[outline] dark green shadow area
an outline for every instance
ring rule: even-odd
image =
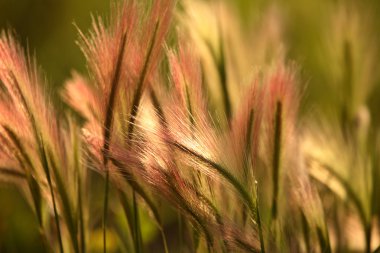
[[[47,75],[49,83],[55,87],[60,86],[69,77],[72,70],[75,69],[82,72],[86,70],[83,56],[75,42],[77,38],[77,29],[73,23],[86,32],[91,24],[91,17],[90,13],[97,14],[101,14],[108,13],[109,5],[109,1],[95,0],[12,0],[0,0],[0,29],[10,29],[16,33],[23,46],[28,45],[30,51],[36,55],[37,59],[43,70]]]
[[[0,252],[5,253],[32,252],[45,252],[42,242],[39,237],[38,226],[33,212],[30,206],[26,203],[18,190],[13,187],[7,187],[7,185],[2,184],[0,188]]]

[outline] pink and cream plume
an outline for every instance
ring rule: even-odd
[[[19,44],[17,44],[13,36],[3,31],[0,38],[0,79],[2,87],[1,92],[0,111],[1,134],[10,146],[9,149],[14,151],[13,159],[16,159],[19,167],[23,166],[21,163],[25,162],[25,158],[34,164],[34,177],[41,179],[43,171],[38,170],[41,168],[38,163],[38,155],[37,150],[39,133],[42,129],[46,130],[50,129],[46,116],[50,114],[46,101],[42,94],[42,86],[43,81],[40,77],[36,66],[34,60],[24,56],[24,52]],[[25,152],[29,157],[28,159],[24,155],[20,157],[20,152]],[[31,167],[26,169],[33,170]]]
[[[114,146],[110,154],[113,160],[120,162],[122,169],[131,174],[146,186],[158,197],[163,198],[171,203],[185,215],[192,223],[197,228],[203,233],[206,243],[210,247],[217,249],[220,247],[226,247],[238,249],[249,249],[249,251],[258,252],[258,247],[257,237],[254,231],[242,231],[232,224],[235,224],[224,214],[223,210],[218,210],[219,206],[214,206],[215,199],[210,199],[209,195],[204,193],[204,191],[192,181],[181,161],[185,158],[179,153],[169,153],[171,149],[167,142],[167,136],[157,133],[151,133],[154,129],[141,126],[139,137],[135,139],[133,150],[123,148]],[[226,245],[220,246],[214,238],[216,234],[222,237]],[[241,236],[246,233],[252,233],[252,236]],[[161,128],[157,118],[156,128]]]

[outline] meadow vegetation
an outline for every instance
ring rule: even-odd
[[[377,38],[365,7],[353,1],[337,1],[331,4],[332,10],[323,21],[328,39],[319,43],[314,67],[325,82],[320,85],[328,95],[320,91],[314,94],[316,84],[312,76],[305,75],[303,64],[311,66],[306,56],[303,63],[292,60],[296,45],[285,36],[288,31],[281,25],[288,18],[285,10],[274,4],[270,6],[250,24],[238,14],[231,4],[223,1],[183,1],[165,0],[149,1],[124,0],[112,2],[110,14],[105,18],[94,15],[90,31],[78,30],[78,44],[86,60],[88,73],[73,72],[60,90],[52,90],[33,56],[19,44],[15,32],[4,30],[0,37],[0,184],[14,184],[21,191],[34,215],[45,252],[166,252],[380,252],[380,184],[380,135],[378,117],[379,55]]]

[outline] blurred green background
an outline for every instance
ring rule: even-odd
[[[368,78],[373,88],[365,102],[371,107],[373,121],[379,126],[380,91],[379,66],[380,25],[380,1],[371,0],[349,1],[327,0],[282,0],[275,1],[253,0],[225,0],[236,6],[244,23],[248,24],[253,20],[260,20],[266,8],[275,2],[278,9],[282,15],[283,39],[286,46],[286,58],[294,60],[301,66],[301,79],[308,84],[304,92],[304,106],[306,113],[315,105],[328,111],[336,106],[338,92],[334,87],[333,70],[345,64],[342,59],[335,59],[325,46],[336,35],[330,32],[330,18],[337,10],[337,6],[342,3],[353,8],[363,15],[371,18],[369,23],[358,23],[358,30],[369,36],[367,40],[364,36],[364,42],[368,41],[372,43],[362,45],[359,51],[357,69],[362,67],[360,59],[366,59],[368,53],[374,58],[373,68],[368,71]],[[104,15],[108,13],[110,1],[104,0],[0,0],[0,29],[10,29],[14,31],[24,46],[28,46],[30,51],[36,55],[38,61],[46,75],[50,84],[59,87],[68,78],[73,69],[85,73],[86,69],[84,58],[75,42],[77,38],[77,29],[74,24],[86,32],[91,23],[91,13]],[[36,226],[31,226],[35,221],[31,209],[23,199],[18,191],[13,187],[0,183],[0,252],[27,252],[31,249],[37,253],[41,247]],[[358,80],[357,88],[366,85]]]
[[[75,43],[77,36],[77,29],[75,25],[86,31],[89,27],[91,23],[91,14],[101,14],[108,13],[110,2],[105,0],[4,0],[0,0],[0,25],[1,29],[8,28],[16,32],[24,46],[28,45],[31,52],[35,52],[39,63],[47,75],[50,82],[55,85],[59,85],[69,76],[72,69],[76,69],[80,71],[85,71],[84,59],[79,49]]]

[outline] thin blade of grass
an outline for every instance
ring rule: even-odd
[[[253,202],[251,197],[244,187],[235,176],[231,174],[228,170],[221,165],[213,161],[194,151],[179,143],[174,141],[175,142],[170,142],[168,143],[172,145],[182,152],[183,152],[195,158],[199,161],[208,166],[214,169],[225,179],[234,187],[241,197],[244,200],[250,211],[253,219],[254,221],[256,218],[256,208]]]
[[[78,138],[76,130],[76,126],[71,120],[70,122],[72,143],[74,167],[74,171],[76,172],[77,176],[77,198],[78,218],[80,237],[80,247],[81,253],[85,253],[86,251],[85,229],[83,209],[84,203],[82,197],[82,190],[83,192],[82,185],[82,175],[80,169],[81,167],[79,163],[80,163],[79,144]]]
[[[248,121],[247,124],[247,129],[246,138],[245,149],[244,151],[248,157],[251,152],[252,148],[253,136],[255,134],[253,130],[254,127],[255,113],[253,109],[250,110]],[[248,168],[247,159],[245,159],[244,174],[246,179],[247,178],[248,180],[249,175]]]
[[[279,101],[277,101],[276,105],[275,120],[274,125],[275,123],[274,136],[274,145],[272,165],[273,171],[272,170],[273,175],[272,179],[273,185],[273,191],[271,216],[271,220],[275,220],[277,219],[278,211],[278,198],[279,190],[280,162],[281,150],[282,128],[282,103]]]
[[[6,167],[0,167],[0,175],[3,175],[7,177],[9,176],[14,178],[23,180],[27,178],[26,177],[25,173],[20,172],[14,169]]]
[[[17,156],[17,160],[19,161],[20,165],[24,170],[27,178],[29,188],[31,192],[38,221],[39,225],[42,230],[42,209],[41,211],[42,199],[41,190],[39,185],[36,179],[32,174],[35,170],[34,166],[31,159],[26,150],[14,131],[7,126],[3,125],[3,129],[4,129],[14,145],[20,153],[21,157]]]
[[[244,160],[243,164],[244,182],[248,187],[250,180],[250,175],[249,170],[250,166],[249,163],[249,159],[251,151],[252,143],[253,139],[252,138],[253,134],[254,118],[254,111],[252,108],[250,111],[248,120],[247,125],[246,139],[244,152],[245,152]],[[247,219],[247,209],[246,205],[243,205],[242,215],[243,219],[243,222],[246,223]],[[257,210],[258,208],[257,204],[256,202]]]
[[[31,110],[28,102],[22,90],[14,73],[10,71],[10,76],[14,83],[15,90],[20,99],[20,102],[25,109],[27,118],[28,118],[31,124],[35,140],[38,144],[39,140],[38,128],[35,119]],[[42,223],[42,213],[41,206],[42,200],[40,188],[36,180],[33,176],[29,176],[28,170],[24,170],[27,172],[29,188],[30,188],[35,205],[38,220],[41,230],[43,230]],[[3,127],[7,132],[10,137],[23,157],[29,168],[34,172],[34,166],[33,166],[30,158],[27,154],[21,142],[18,138],[16,134],[8,127],[3,125]],[[61,241],[62,241],[59,237],[61,253],[63,253],[63,249]],[[39,148],[39,152],[41,155],[41,151]],[[19,164],[22,164],[21,160]],[[60,237],[60,231],[58,236]],[[59,227],[59,223],[57,227]]]
[[[138,204],[136,198],[136,194],[134,190],[132,192],[132,199],[133,211],[134,229],[134,233],[135,237],[134,239],[136,242],[136,252],[138,253],[142,252],[142,237],[140,229],[140,224],[139,211]]]
[[[123,171],[124,178],[126,179],[133,189],[144,201],[152,212],[154,218],[160,231],[163,242],[165,253],[168,253],[168,248],[165,233],[164,235],[163,224],[159,212],[156,206],[149,196],[146,192],[136,180],[132,174],[125,170],[124,165],[115,159],[110,158],[112,163],[118,168]],[[136,221],[131,217],[133,217],[133,213],[132,209],[129,205],[125,196],[123,192],[120,192],[121,196],[121,199],[123,207],[127,213],[127,218],[131,221]],[[129,230],[133,231],[133,225],[131,225]]]
[[[195,188],[193,188],[194,191],[201,201],[206,206],[210,209],[218,224],[220,228],[223,238],[223,243],[224,249],[223,247],[223,252],[231,252],[228,242],[225,238],[225,230],[224,226],[225,226],[221,215],[219,211],[215,205],[203,194]]]
[[[44,230],[43,228],[42,211],[42,196],[40,186],[35,177],[34,176],[30,176],[28,179],[28,184],[30,191],[31,191],[33,200],[37,215],[38,222],[41,229]]]
[[[319,226],[315,229],[317,229],[317,234],[320,246],[321,252],[324,253],[330,253],[332,252],[330,243],[328,237],[324,235],[323,231]]]
[[[167,121],[165,116],[161,105],[159,101],[155,91],[154,90],[152,86],[150,92],[150,98],[151,96],[152,103],[157,112],[161,126],[165,128],[166,130],[167,126]]]
[[[50,159],[49,159],[52,170],[53,171],[56,185],[62,204],[62,209],[63,213],[69,233],[75,252],[79,252],[79,244],[77,236],[77,224],[73,214],[68,194],[65,185],[64,181],[59,171],[60,171],[58,166],[51,151],[47,151],[47,154]],[[45,147],[42,148],[45,159],[47,159],[46,154]],[[49,164],[45,165],[49,166]]]
[[[77,191],[78,211],[78,220],[79,224],[81,248],[80,248],[82,253],[86,252],[86,248],[85,231],[84,217],[83,210],[83,205],[84,205],[82,197],[82,181],[80,176],[78,172],[77,187],[78,187]]]
[[[232,115],[231,103],[228,90],[227,76],[227,72],[225,64],[225,57],[223,45],[223,42],[220,38],[220,59],[218,59],[217,53],[214,51],[210,43],[206,42],[207,47],[208,47],[216,66],[218,72],[222,94],[223,103],[224,109],[228,124],[230,124],[230,120]]]
[[[367,243],[371,241],[371,229],[368,229],[372,226],[369,220],[366,215],[365,210],[359,198],[352,187],[350,183],[346,181],[343,177],[338,174],[334,169],[329,166],[324,164],[320,164],[322,169],[323,168],[341,184],[345,190],[348,196],[348,200],[351,201],[357,210],[362,224],[365,236],[366,247],[368,253],[368,249],[370,250],[369,244]]]
[[[118,191],[118,196],[122,207],[125,215],[126,216],[129,229],[132,235],[132,238],[136,238],[135,237],[133,229],[134,227],[133,220],[133,215],[132,208],[125,192],[121,190]]]
[[[129,120],[127,140],[128,144],[132,139],[133,132],[134,130],[136,117],[138,113],[141,97],[142,97],[144,84],[146,80],[146,76],[148,72],[148,69],[156,39],[159,26],[159,22],[157,22],[155,27],[154,32],[147,54],[142,71],[139,77],[137,84],[137,89],[133,97],[132,105]]]
[[[265,253],[265,248],[263,232],[261,221],[260,213],[259,208],[259,198],[258,187],[258,183],[256,180],[255,184],[256,200],[257,217],[257,221],[259,233],[260,245],[261,249],[261,253]]]
[[[257,249],[252,247],[248,244],[242,240],[241,241],[238,237],[237,239],[237,243],[241,246],[240,247],[243,249],[249,252],[254,253],[260,253],[261,251]]]
[[[132,139],[134,128],[136,118],[138,113],[140,102],[143,92],[144,83],[145,83],[149,65],[152,54],[156,39],[158,29],[159,25],[159,22],[157,22],[151,42],[148,51],[141,74],[137,83],[137,89],[133,97],[132,106],[129,121],[127,137],[127,143],[129,144]],[[137,252],[140,253],[140,238],[142,238],[141,233],[139,233],[139,226],[137,214],[138,212],[138,205],[135,199],[135,193],[133,191],[133,199],[134,221],[135,226],[134,230],[136,234],[137,242]]]
[[[213,247],[213,238],[207,227],[200,216],[197,213],[187,202],[181,194],[180,194],[172,181],[172,177],[169,173],[165,173],[163,174],[167,177],[168,183],[169,181],[172,185],[173,192],[176,196],[179,201],[180,199],[181,204],[180,206],[187,212],[191,215],[195,221],[202,229],[205,235],[205,238],[207,243],[208,251],[210,252]]]
[[[302,210],[300,210],[302,226],[302,230],[304,238],[306,250],[307,252],[311,252],[310,237],[310,228],[308,222],[304,213]]]
[[[116,101],[117,92],[121,73],[121,68],[125,49],[126,39],[126,34],[124,33],[123,37],[122,37],[118,55],[114,74],[111,83],[111,90],[107,106],[104,125],[104,133],[103,156],[103,163],[105,170],[106,175],[105,180],[104,199],[103,222],[103,249],[104,253],[106,253],[106,230],[107,226],[108,204],[109,180],[109,171],[107,166],[108,160],[109,147],[110,143],[112,127],[113,119],[113,115],[114,105]]]
[[[39,147],[42,165],[43,166],[48,183],[51,197],[52,198],[53,206],[55,221],[57,229],[59,243],[60,251],[62,253],[64,252],[62,238],[60,225],[57,207],[54,191],[51,178],[50,171],[44,147],[41,138],[39,138]]]

